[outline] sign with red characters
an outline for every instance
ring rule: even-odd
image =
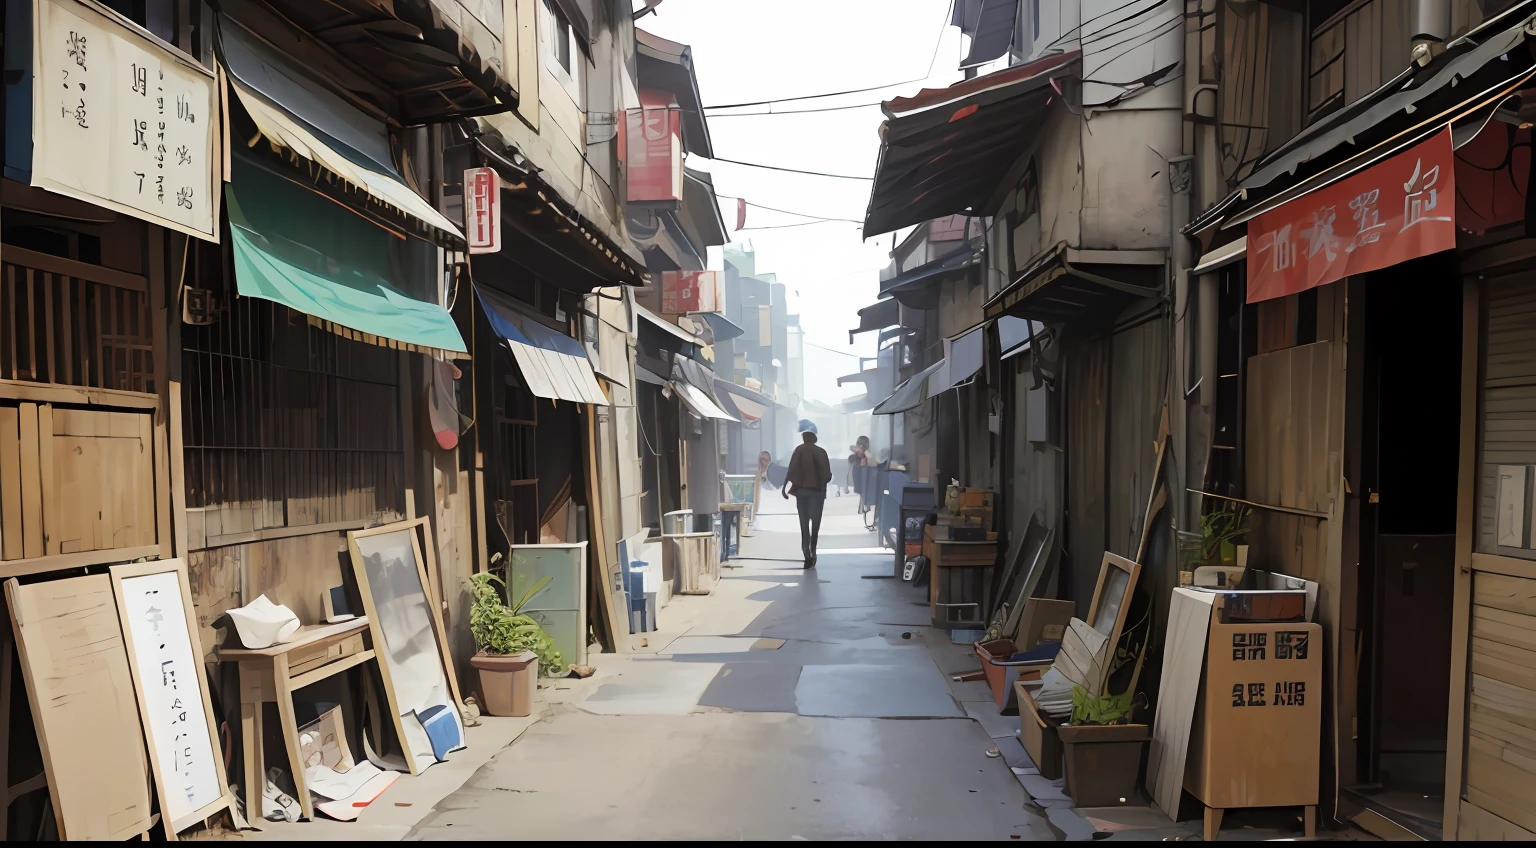
[[[1254,303],[1293,294],[1354,275],[1456,247],[1455,209],[1456,205],[1454,150],[1448,128],[1433,137],[1341,181],[1288,202],[1251,220],[1248,225],[1247,266],[1247,303]]]
[[[499,205],[499,181],[497,173],[489,167],[467,169],[464,174],[464,207],[466,234],[470,254],[498,253],[501,248],[501,239]]]

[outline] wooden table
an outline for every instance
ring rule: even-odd
[[[262,800],[265,775],[263,747],[263,702],[276,702],[294,786],[304,819],[313,819],[314,810],[303,772],[297,723],[293,708],[293,692],[376,658],[374,650],[365,646],[363,635],[369,628],[369,620],[362,616],[339,623],[303,626],[290,641],[261,649],[221,648],[216,652],[220,662],[238,662],[245,775],[246,816],[251,822],[263,818]]]
[[[977,609],[976,619],[972,623],[984,629],[989,611],[991,571],[997,560],[997,541],[948,541],[934,538],[934,525],[924,525],[923,553],[929,559],[930,618],[933,626],[944,629],[966,625],[961,622],[952,622],[938,614],[941,609],[970,606]],[[956,587],[960,584],[950,580],[944,569],[973,569],[962,582],[969,588],[961,593],[964,597],[954,597]],[[952,590],[941,600],[941,592],[946,588]],[[956,583],[947,587],[945,583]]]

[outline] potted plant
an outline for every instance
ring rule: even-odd
[[[1143,748],[1150,738],[1150,729],[1145,723],[1132,723],[1136,701],[1135,691],[1145,653],[1145,628],[1138,625],[1124,634],[1113,659],[1104,689],[1111,692],[1119,690],[1119,695],[1091,696],[1083,687],[1074,685],[1071,722],[1057,727],[1065,770],[1067,792],[1077,807],[1115,806],[1133,801]]]
[[[1180,531],[1178,541],[1181,563],[1180,569],[1189,575],[1185,580],[1195,585],[1216,586],[1235,586],[1247,564],[1247,545],[1237,542],[1248,533],[1248,520],[1252,513],[1248,506],[1233,502],[1222,502],[1202,517],[1199,532]]]
[[[495,574],[483,573],[470,578],[473,595],[471,611],[471,632],[478,650],[471,663],[478,673],[484,709],[489,715],[526,716],[532,712],[532,696],[538,672],[542,670],[546,675],[558,675],[566,669],[563,659],[550,637],[539,623],[521,610],[552,578],[546,577],[536,583],[514,605],[503,602],[502,591],[506,583]]]

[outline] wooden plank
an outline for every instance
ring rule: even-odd
[[[154,545],[145,547],[112,549],[30,558],[0,562],[0,579],[16,577],[88,566],[129,561],[143,557],[154,557],[158,550]]]
[[[152,410],[158,402],[158,398],[153,394],[84,387],[49,385],[14,381],[0,380],[0,398],[47,403],[91,405]]]
[[[588,500],[587,509],[592,544],[588,546],[591,578],[595,586],[608,639],[608,646],[616,652],[628,652],[629,640],[628,614],[615,609],[612,596],[609,557],[615,555],[607,539],[602,517],[601,489],[597,460],[598,448],[595,410],[589,405],[584,405],[582,416],[585,420],[586,440],[582,448],[585,457]]]
[[[24,585],[13,579],[6,582],[5,590],[59,834],[62,839],[122,839],[151,827],[149,770],[127,651],[119,624],[111,579],[104,574]]]
[[[15,560],[23,557],[23,534],[21,457],[18,407],[0,406],[0,560]]]
[[[1474,603],[1481,606],[1499,609],[1531,616],[1536,615],[1536,580],[1518,578],[1496,573],[1480,573],[1475,576],[1473,581]]]
[[[427,599],[447,681],[455,704],[462,716],[466,711],[449,643],[449,635],[443,619],[443,590],[440,581],[433,576],[440,577],[435,550],[436,544],[430,517],[424,516],[416,520],[419,528],[416,532],[419,576],[428,595]]]
[[[148,305],[152,344],[153,388],[157,395],[152,422],[153,434],[149,445],[153,466],[153,493],[154,539],[160,546],[162,559],[176,555],[186,556],[186,550],[173,550],[171,531],[171,500],[169,488],[168,430],[167,413],[168,396],[167,391],[169,371],[168,340],[172,319],[167,305],[166,290],[170,278],[165,269],[164,242],[159,239],[149,239],[147,269],[154,282],[149,288]],[[191,236],[182,235],[181,263],[178,269],[180,279],[186,279],[190,258]],[[179,298],[173,297],[172,302],[179,304]],[[174,323],[181,324],[177,315]]]
[[[174,549],[179,555],[188,551],[188,536],[182,421],[181,380],[173,379],[168,382],[167,420],[169,433],[170,494]]]
[[[31,559],[45,556],[43,524],[43,503],[44,495],[40,467],[38,435],[38,404],[24,403],[19,406],[20,464],[21,498],[24,558]]]
[[[1466,777],[1468,788],[1473,788],[1514,808],[1529,814],[1536,813],[1536,780],[1531,772],[1501,758],[1495,753],[1490,752],[1485,742],[1469,737],[1466,747]]]
[[[147,285],[145,277],[101,266],[41,253],[7,244],[5,248],[5,261],[30,269],[68,276],[87,281],[139,292],[146,291]]]
[[[1471,567],[1479,572],[1488,572],[1526,579],[1536,579],[1536,561],[1496,555],[1473,553],[1471,557]]]
[[[45,323],[42,332],[38,335],[46,349],[47,381],[54,383],[63,382],[57,373],[55,351],[56,346],[54,316],[53,275],[43,274],[41,281],[44,299],[44,317]],[[38,332],[35,325],[34,332]]]
[[[1147,770],[1148,789],[1156,805],[1172,818],[1177,819],[1194,712],[1197,704],[1211,618],[1214,595],[1175,588],[1171,598],[1159,690],[1161,699],[1156,713]]]
[[[1468,786],[1463,793],[1467,802],[1529,830],[1536,830],[1536,816],[1529,809],[1477,787]]]
[[[1455,838],[1463,841],[1536,841],[1536,834],[1470,802],[1458,799],[1459,812],[1458,827],[1455,833]]]
[[[1504,658],[1478,651],[1478,644],[1481,640],[1474,638],[1473,651],[1471,659],[1471,668],[1473,673],[1526,689],[1536,691],[1536,668]]]
[[[1520,615],[1488,607],[1474,606],[1472,612],[1472,636],[1529,650],[1536,650],[1536,617]]]
[[[58,491],[53,439],[52,405],[44,404],[37,407],[37,420],[39,475],[41,480],[43,509],[42,524],[44,539],[44,548],[47,555],[61,554],[60,537],[65,504]]]
[[[1446,764],[1443,815],[1443,834],[1459,834],[1458,818],[1462,813],[1461,795],[1464,784],[1464,754],[1468,704],[1469,648],[1473,599],[1473,553],[1476,503],[1479,371],[1481,317],[1481,288],[1478,282],[1469,278],[1463,281],[1460,420],[1455,561],[1453,586]]]

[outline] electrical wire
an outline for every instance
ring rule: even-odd
[[[706,111],[757,106],[770,106],[776,103],[794,102],[876,91],[917,82],[923,82],[932,77],[938,55],[943,43],[945,33],[953,18],[953,9],[955,0],[951,0],[946,9],[944,21],[934,47],[927,72],[923,77],[885,84],[877,86],[809,95],[730,104],[712,105],[703,107]]]
[[[838,223],[845,224],[850,223],[859,224],[862,222],[850,222],[837,220],[825,219],[778,225],[765,225],[742,227],[734,232],[739,232],[755,230],[770,230],[794,228],[832,223]]]
[[[708,161],[727,163],[776,171],[840,179],[867,181],[873,181],[873,176],[861,176],[829,173],[762,164],[717,157]]]
[[[713,114],[707,116],[710,121],[722,118],[774,116],[779,116],[840,111],[877,107],[883,105],[883,101],[839,106],[783,111],[776,111],[752,112]],[[679,110],[693,112],[697,110]]]
[[[844,221],[852,223],[863,223],[862,220],[837,217],[823,216],[801,213],[763,205],[749,201],[745,201],[745,205],[762,210],[782,213],[799,217],[815,219],[821,221]],[[716,195],[721,200],[744,200],[739,197],[724,195]]]

